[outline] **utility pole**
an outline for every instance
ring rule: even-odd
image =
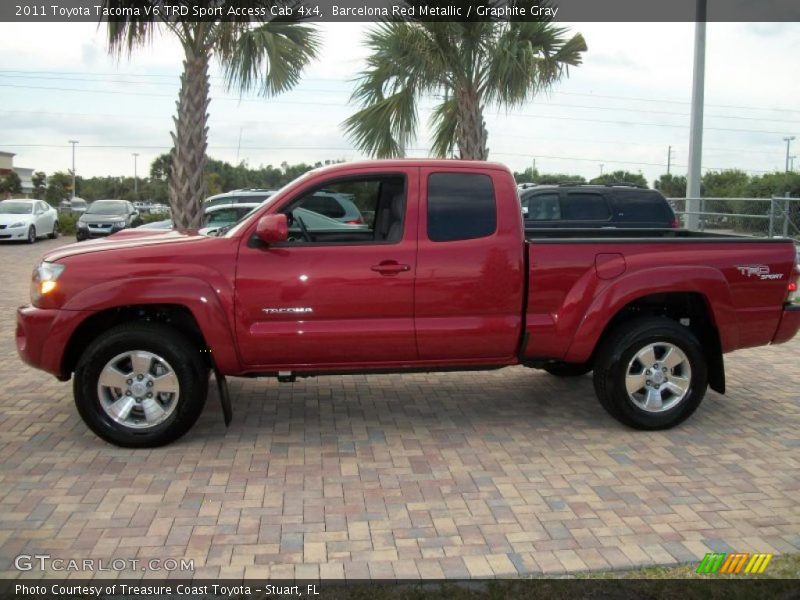
[[[76,195],[76,176],[75,155],[75,151],[76,145],[80,142],[77,140],[67,140],[72,146],[72,198],[74,199]]]
[[[701,176],[704,100],[705,51],[706,39],[706,12],[707,4],[706,0],[697,0],[697,11],[695,33],[694,64],[690,130],[689,165],[687,183],[686,224],[687,229],[697,229],[699,222],[699,198],[701,194]]]
[[[137,165],[139,153],[132,153],[134,160],[134,193],[136,198],[138,199],[138,172]]]
[[[671,175],[671,168],[673,152],[672,146],[668,146],[668,154],[667,171],[667,175]]]
[[[791,142],[795,140],[795,136],[789,136],[782,139],[786,142],[786,156],[785,171],[787,174],[790,170],[789,164],[790,162],[790,148]]]

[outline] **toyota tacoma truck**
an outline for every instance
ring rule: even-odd
[[[750,238],[674,229],[525,229],[515,179],[506,167],[484,162],[432,160],[400,160],[341,164],[313,171],[288,184],[251,215],[214,237],[177,231],[68,245],[49,252],[32,273],[31,304],[17,310],[16,345],[24,361],[65,381],[72,378],[76,407],[89,428],[106,441],[122,446],[145,447],[167,444],[189,431],[203,409],[213,372],[227,423],[232,412],[224,378],[272,376],[288,383],[299,377],[328,374],[491,369],[513,365],[540,368],[556,376],[578,376],[593,371],[594,388],[603,408],[627,426],[650,430],[673,427],[695,412],[708,388],[725,393],[723,354],[742,348],[787,342],[800,328],[795,247],[790,240]],[[319,190],[353,199],[363,217],[364,227],[324,227],[325,219],[310,220]]]

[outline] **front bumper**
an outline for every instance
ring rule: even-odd
[[[31,366],[45,371],[61,379],[68,379],[70,374],[64,370],[64,352],[73,334],[81,322],[93,312],[89,311],[73,311],[53,309],[42,309],[29,305],[17,308],[17,324],[15,337],[18,354],[23,361]]]
[[[76,237],[78,241],[89,239],[103,238],[123,230],[126,227],[89,227],[87,228],[78,228],[76,231]]]
[[[786,342],[790,340],[797,334],[800,329],[800,305],[796,304],[786,304],[784,308],[778,327],[772,341],[773,344],[778,344]]]
[[[12,228],[7,227],[0,229],[0,241],[15,241],[27,239],[28,233],[29,225],[23,225],[23,226]]]

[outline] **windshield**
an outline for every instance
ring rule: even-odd
[[[0,214],[31,214],[33,211],[33,204],[26,202],[0,202]]]
[[[124,202],[108,201],[96,201],[90,205],[85,214],[108,215],[123,215],[127,213],[127,207]]]

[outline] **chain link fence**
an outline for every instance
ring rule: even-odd
[[[701,231],[710,231],[766,237],[789,237],[800,241],[800,198],[771,197],[773,198],[699,198],[695,199],[679,198],[668,199],[676,214],[687,227],[690,216],[697,216],[697,229]],[[697,200],[697,210],[688,210],[687,206],[690,200]]]

